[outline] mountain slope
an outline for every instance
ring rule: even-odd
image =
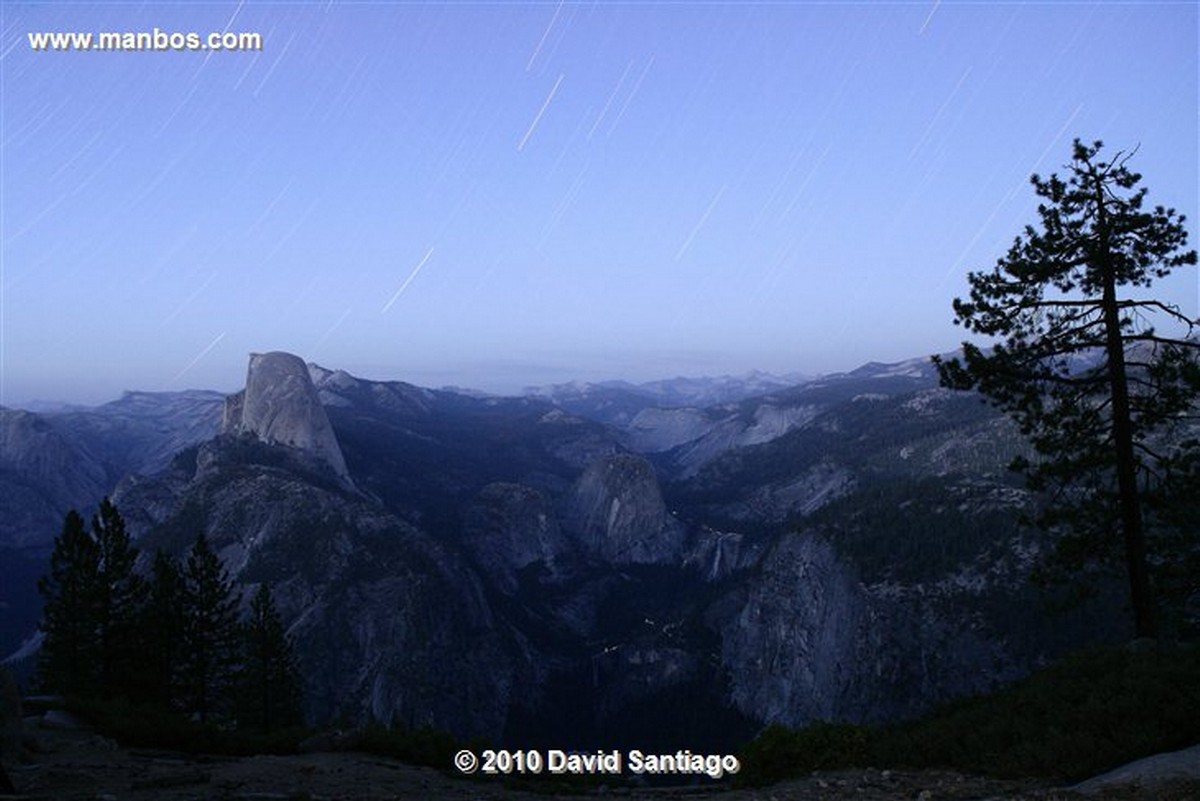
[[[659,747],[733,746],[766,721],[800,725],[817,718],[880,720],[913,715],[946,698],[990,689],[1075,644],[1123,635],[1113,598],[1104,596],[1067,616],[1053,617],[1025,576],[1044,541],[1017,526],[1018,511],[1029,499],[1003,467],[1022,446],[1012,427],[975,397],[941,391],[925,360],[864,368],[730,403],[677,410],[648,405],[617,426],[575,415],[545,398],[481,397],[362,379],[278,353],[250,359],[246,391],[227,399],[221,432],[178,453],[163,472],[123,479],[116,498],[146,557],[159,548],[180,555],[203,530],[245,593],[270,580],[300,656],[312,719],[396,720],[514,744],[595,747],[653,741]]]

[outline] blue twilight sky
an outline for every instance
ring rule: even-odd
[[[336,2],[7,2],[0,2],[0,249],[0,404],[42,399],[101,402],[126,389],[238,388],[249,351],[280,349],[363,376],[504,390],[573,378],[651,378],[764,370],[817,373],[948,350],[961,340],[949,307],[971,269],[989,268],[1035,212],[1029,173],[1062,170],[1076,136],[1140,150],[1134,162],[1157,201],[1186,213],[1194,247],[1198,209],[1198,5],[1193,2]],[[34,52],[29,33],[155,30],[258,32],[261,52]],[[1194,269],[1155,290],[1195,317],[1199,303]]]

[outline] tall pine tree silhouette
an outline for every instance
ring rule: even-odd
[[[184,581],[178,565],[162,550],[155,554],[147,598],[142,617],[142,640],[145,645],[145,658],[141,671],[143,678],[143,697],[158,708],[165,710],[176,709],[180,694],[179,688],[186,622],[184,604]]]
[[[274,602],[269,584],[263,583],[251,599],[249,618],[243,628],[244,650],[244,666],[241,683],[239,725],[268,733],[283,727],[299,724],[302,720],[300,679],[293,652]]]
[[[38,589],[44,600],[43,617],[40,625],[44,638],[38,661],[39,682],[44,689],[70,696],[93,696],[100,690],[99,649],[97,633],[99,626],[99,552],[95,540],[86,532],[84,520],[74,509],[66,514],[61,532],[55,540],[48,574],[39,580]]]
[[[189,552],[183,572],[183,620],[180,686],[183,695],[184,711],[202,723],[228,721],[232,716],[233,696],[236,686],[240,655],[239,625],[237,611],[239,596],[235,595],[227,572],[202,532]]]
[[[97,644],[99,651],[101,687],[106,695],[132,698],[144,692],[137,677],[142,660],[139,625],[147,590],[144,580],[134,571],[138,551],[132,544],[122,516],[108,498],[104,498],[92,522],[92,533],[97,553]]]
[[[963,359],[936,360],[944,386],[978,390],[1016,421],[1038,454],[1034,460],[1017,459],[1013,467],[1024,472],[1032,489],[1053,492],[1041,522],[1057,534],[1061,564],[1077,571],[1123,555],[1137,637],[1157,637],[1158,613],[1150,569],[1197,551],[1196,528],[1191,524],[1182,547],[1152,549],[1152,539],[1175,524],[1180,498],[1194,511],[1200,446],[1190,429],[1200,395],[1200,343],[1192,335],[1197,323],[1174,306],[1146,296],[1145,288],[1179,268],[1197,264],[1197,252],[1187,250],[1184,217],[1165,207],[1145,208],[1141,176],[1126,168],[1131,153],[1100,158],[1101,142],[1088,146],[1076,139],[1067,178],[1031,179],[1039,198],[1040,227],[1028,226],[993,270],[970,273],[970,299],[953,301],[957,322],[972,332],[1002,339],[988,354],[972,343],[963,344]],[[1152,321],[1168,326],[1166,333],[1155,330]]]

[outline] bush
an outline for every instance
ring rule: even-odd
[[[452,735],[426,727],[414,730],[398,727],[387,727],[373,721],[363,732],[355,745],[357,750],[388,757],[411,764],[432,767],[443,770],[452,769],[454,755],[462,746]]]
[[[771,783],[790,777],[804,775],[816,770],[829,770],[865,766],[868,761],[868,748],[872,732],[869,728],[848,724],[816,722],[800,730],[792,730],[779,725],[770,726],[745,749],[741,757],[742,769],[738,776],[738,782],[753,786]]]
[[[1193,645],[1137,653],[1125,648],[1092,649],[1073,656],[994,695],[956,702],[920,720],[879,733],[870,751],[877,764],[920,767],[939,766],[998,776],[1037,776],[1069,781],[1079,780],[1153,753],[1180,749],[1200,741],[1200,647]]]
[[[997,777],[1039,777],[1072,783],[1149,755],[1180,749],[1200,742],[1200,645],[1192,644],[1141,651],[1113,647],[1080,652],[995,694],[953,702],[919,720],[879,729],[819,722],[799,731],[771,725],[744,750],[739,781],[756,786],[815,771],[870,766],[881,768],[944,768]]]

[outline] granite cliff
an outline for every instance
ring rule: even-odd
[[[226,399],[221,430],[222,434],[251,436],[269,445],[277,445],[292,449],[302,458],[315,464],[327,466],[337,478],[349,485],[350,479],[339,444],[306,365],[299,357],[284,352],[271,352],[263,354],[251,354],[245,389]]]

